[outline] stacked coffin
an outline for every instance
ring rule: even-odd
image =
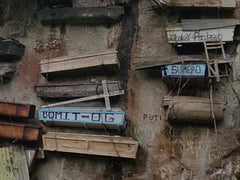
[[[119,81],[108,81],[104,80],[101,82],[93,81],[95,82],[59,83],[50,82],[46,84],[40,84],[35,87],[35,90],[38,96],[45,100],[66,100],[44,106],[39,111],[39,120],[43,122],[45,125],[58,126],[70,126],[91,129],[100,129],[104,130],[104,133],[109,130],[120,132],[126,128],[125,116],[125,112],[118,108],[111,108],[109,97],[116,96],[124,94]],[[129,137],[99,135],[81,134],[53,132],[49,132],[42,136],[43,142],[43,149],[49,151],[56,151],[107,156],[111,156],[127,158],[136,158],[138,143]],[[68,75],[73,78],[77,72],[79,74],[105,74],[110,72],[114,73],[119,71],[119,58],[117,52],[108,52],[81,56],[69,57],[64,57],[49,59],[45,59],[40,62],[41,72],[43,76],[50,80]],[[106,107],[63,107],[63,105],[88,101],[98,99],[104,99],[105,101]]]
[[[21,59],[24,53],[25,46],[18,41],[10,38],[1,38],[0,36],[0,61],[1,59],[0,68],[0,84],[2,84],[6,83],[10,81],[13,75],[16,70],[16,64],[13,62],[16,60]]]
[[[21,104],[6,102],[0,102],[0,113],[1,117],[0,126],[0,138],[16,139],[24,141],[37,141],[40,139],[41,131],[41,126],[33,124],[32,118],[34,118],[35,112],[35,107],[34,105],[26,104]]]

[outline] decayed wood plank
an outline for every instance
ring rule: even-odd
[[[183,31],[196,30],[208,29],[217,28],[232,26],[234,26],[240,24],[240,20],[238,19],[182,19],[181,26],[182,24],[182,29]]]
[[[99,94],[103,94],[103,89],[101,81],[96,83],[74,83],[56,84],[52,84],[54,83],[48,84],[40,84],[36,86],[35,87],[35,91],[39,97],[48,98],[77,98],[82,97],[91,96]],[[108,92],[121,90],[121,88],[120,81],[107,81],[107,89],[110,91]]]
[[[134,70],[138,70],[154,68],[159,67],[163,65],[167,65],[184,62],[193,61],[200,62],[204,62],[205,60],[205,58],[199,55],[189,56],[183,55],[179,55],[181,56],[176,56],[158,57],[136,57],[132,58],[133,63],[132,67]]]
[[[119,60],[117,52],[116,51],[114,52],[107,52],[103,53],[80,56],[78,56],[72,57],[68,56],[49,59],[45,59],[41,60],[40,64],[41,72],[44,76],[44,74],[49,74],[59,72],[65,72],[75,70],[88,69],[93,68],[102,69],[105,67],[111,67],[112,71],[119,71]]]
[[[35,105],[27,104],[22,104],[6,102],[0,102],[0,115],[16,117],[27,118],[33,118],[35,114]]]
[[[211,106],[210,99],[208,98],[199,97],[185,96],[164,96],[162,104],[165,107],[169,108],[168,119],[169,121],[176,122],[190,122],[207,123],[211,123],[213,122],[211,114]],[[213,102],[215,118],[219,121],[223,119],[223,114],[225,110],[226,102],[215,102],[217,101]]]
[[[13,139],[17,139],[25,141],[35,141],[39,140],[39,138],[41,131],[41,127],[39,126],[29,124],[19,123],[11,122],[13,123],[1,122],[0,123],[0,137],[5,138]]]
[[[165,0],[167,4],[167,5],[171,6],[182,7],[214,7],[231,8],[235,8],[236,6],[236,0],[199,0],[201,1],[197,0]]]
[[[93,155],[110,156],[115,157],[132,158],[136,158],[136,155],[138,146],[138,142],[129,137],[111,136],[99,135],[81,134],[65,133],[49,132],[43,136],[43,142],[44,150],[51,151],[56,151],[73,153],[77,153]]]
[[[121,17],[124,13],[124,8],[120,6],[100,6],[96,7],[67,7],[63,8],[43,9],[35,13],[40,21],[44,24],[62,24],[60,23],[69,24],[106,24],[115,23],[121,19]]]

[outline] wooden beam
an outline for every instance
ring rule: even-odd
[[[131,158],[135,159],[138,147],[138,142],[133,140],[131,137],[110,136],[100,135],[83,134],[63,133],[53,132],[49,132],[43,136],[43,142],[44,150],[50,151],[54,151],[74,153],[93,155],[107,156],[116,157]]]
[[[102,83],[104,95],[105,104],[106,108],[106,110],[111,110],[110,102],[109,95],[107,87],[106,80],[103,80]]]
[[[103,90],[102,83],[100,82],[92,83],[63,83],[59,84],[54,83],[42,84],[35,86],[35,93],[36,91],[38,97],[47,98],[77,98],[91,96],[101,94],[103,94]],[[121,88],[120,81],[107,81],[107,88],[109,92],[121,90]]]
[[[17,123],[14,122],[10,123],[4,122],[0,122],[0,137],[5,138],[13,139],[17,139],[25,141],[35,141],[39,140],[40,132],[41,134],[41,129],[42,127],[29,124]]]
[[[27,104],[22,104],[6,102],[0,102],[0,115],[13,117],[30,118],[34,118],[35,112],[35,105]]]
[[[57,103],[46,105],[40,107],[44,108],[58,106],[69,104],[81,102],[93,100],[100,99],[105,97],[104,94],[100,94],[100,95],[91,96],[82,98],[80,98],[72,100],[65,101]],[[109,97],[114,96],[116,96],[124,94],[124,90],[121,90],[117,91],[109,92]]]

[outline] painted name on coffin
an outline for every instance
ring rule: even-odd
[[[177,34],[171,35],[171,39],[175,40],[176,41],[180,41],[180,42],[184,41],[188,42],[189,41],[197,41],[195,42],[204,41],[205,39],[212,38],[218,38],[222,40],[223,39],[223,35],[221,34],[211,34],[207,32],[208,33],[202,34],[201,33],[196,31],[197,32],[190,33],[192,32],[187,33]]]
[[[122,124],[124,120],[124,118],[125,112],[121,111],[117,108],[113,110],[115,111],[108,111],[101,109],[96,109],[90,110],[92,109],[86,110],[87,109],[81,110],[82,109],[76,110],[66,110],[60,109],[62,110],[50,109],[43,109],[39,110],[39,119],[42,121],[55,121],[70,122],[89,123],[104,123],[109,124],[107,123]]]
[[[205,76],[206,68],[206,64],[175,64],[173,65],[167,65],[162,67],[162,76],[164,77],[168,76],[175,77],[181,76],[186,77],[201,77]]]

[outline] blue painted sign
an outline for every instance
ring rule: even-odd
[[[102,126],[106,124],[106,127],[110,126],[110,124],[112,129],[117,128],[125,128],[125,124],[124,120],[125,114],[120,108],[112,108],[112,110],[108,111],[104,108],[91,108],[71,107],[49,107],[51,108],[40,109],[39,112],[39,120],[44,122],[58,125],[59,124],[63,123],[65,125],[69,125],[66,123],[70,123],[73,124],[77,126],[86,126],[91,128],[91,126],[95,127],[98,125]]]
[[[188,77],[195,78],[203,78],[205,76],[206,70],[206,64],[171,64],[173,65],[168,65],[162,66],[161,71],[162,69],[162,77],[166,77],[179,78],[177,77],[182,76],[184,78]]]

